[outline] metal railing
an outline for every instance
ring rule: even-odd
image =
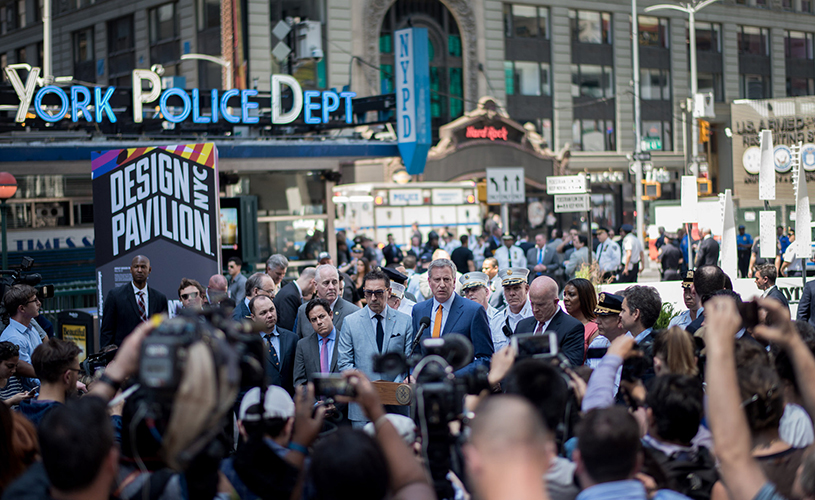
[[[77,281],[73,282],[56,284],[54,297],[45,300],[41,310],[41,314],[45,315],[49,320],[56,325],[56,315],[61,311],[65,310],[94,308],[98,306],[97,296],[96,281]]]

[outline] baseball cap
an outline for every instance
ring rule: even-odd
[[[318,256],[318,261],[321,261],[327,259],[331,259],[331,255],[327,252],[321,252]]]
[[[278,386],[268,386],[264,400],[264,409],[262,417],[264,419],[280,418],[285,419],[293,417],[295,412],[294,402],[288,392]],[[253,407],[260,403],[260,387],[252,387],[245,395],[241,402],[238,416],[239,420],[250,422],[256,422],[261,420],[261,416],[257,413],[248,411]]]

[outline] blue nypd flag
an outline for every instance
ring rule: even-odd
[[[396,40],[395,78],[396,84],[397,126],[398,147],[408,174],[414,175],[423,173],[428,152],[431,146],[430,85],[428,46],[428,32],[426,28],[406,28],[395,32]]]

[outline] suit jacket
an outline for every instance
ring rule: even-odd
[[[548,269],[540,274],[543,275],[552,276],[555,269],[561,266],[558,263],[557,253],[554,248],[547,244],[543,249],[543,258],[541,263]],[[527,266],[530,271],[529,278],[529,283],[539,276],[534,270],[535,267],[538,263],[538,248],[533,246],[527,253]]]
[[[103,314],[100,326],[100,348],[111,344],[120,345],[124,339],[141,323],[140,314],[131,282],[115,288],[108,293],[103,308]],[[147,286],[148,302],[148,316],[168,312],[168,305],[166,296],[154,288]]]
[[[452,333],[462,334],[472,342],[474,349],[474,360],[467,366],[457,371],[456,375],[472,373],[478,364],[488,366],[494,351],[488,320],[485,309],[479,304],[456,294],[441,335]],[[413,332],[418,332],[420,320],[424,317],[433,318],[433,297],[414,306],[412,313]],[[420,339],[430,338],[432,334],[431,328],[426,328]]]
[[[815,326],[815,304],[812,303],[815,302],[815,281],[809,281],[804,287],[803,293],[798,306],[797,315],[797,319],[809,322],[811,325]]]
[[[565,355],[574,366],[582,365],[584,360],[584,353],[585,339],[584,335],[585,329],[582,323],[564,312],[559,308],[548,325],[546,332],[551,331],[557,333],[558,350]],[[514,334],[522,334],[533,333],[537,325],[537,320],[533,316],[522,320],[518,323],[515,330]]]
[[[373,323],[370,318],[370,310],[366,307],[355,312],[345,318],[339,340],[339,355],[338,370],[342,371],[355,368],[363,372],[371,380],[388,380],[385,375],[374,371],[372,358],[380,353],[376,340],[376,332]],[[410,316],[399,312],[387,306],[383,314],[384,318],[383,323],[384,335],[382,353],[391,352],[397,352],[408,356],[413,340],[413,328]],[[349,419],[353,421],[367,421],[366,417],[357,404],[351,404],[349,410]],[[395,381],[400,381],[404,378],[404,374],[399,374]]]
[[[240,321],[250,316],[250,312],[244,298],[241,301],[237,303],[232,315],[233,320]]]
[[[280,350],[278,353],[279,366],[275,366],[266,342],[264,338],[265,354],[265,370],[267,378],[267,383],[281,387],[287,390],[290,394],[294,394],[294,372],[296,351],[298,340],[297,336],[292,332],[278,326]]]
[[[341,330],[343,321],[345,317],[359,310],[357,306],[340,297],[335,304],[333,312],[333,324],[339,334]],[[302,304],[298,309],[295,329],[295,333],[302,339],[315,332],[312,327],[306,316],[305,312],[306,304]]]
[[[274,303],[277,313],[278,325],[286,329],[293,331],[296,320],[299,307],[303,304],[302,297],[299,287],[292,282],[287,285],[283,286],[274,299]]]
[[[783,304],[789,309],[789,303],[784,293],[779,290],[775,285],[770,290],[767,295],[768,298],[772,298],[777,300]],[[803,303],[803,297],[801,301]],[[800,308],[800,302],[799,304],[799,310]],[[805,291],[806,293],[806,288]]]
[[[385,259],[385,265],[394,264],[400,264],[403,259],[403,254],[401,249],[397,245],[393,244],[389,244],[383,248],[382,252]]]
[[[706,238],[701,242],[696,260],[696,266],[698,267],[706,265],[711,265],[715,266],[718,265],[719,255],[720,250],[719,243],[711,237],[712,238]]]
[[[238,274],[236,278],[232,279],[232,277],[229,278],[230,282],[228,288],[229,293],[231,298],[237,303],[241,301],[245,298],[245,294],[246,278],[243,274]]]
[[[294,366],[294,383],[295,387],[305,384],[313,380],[313,373],[320,373],[320,356],[319,345],[320,341],[318,333],[312,331],[312,333],[297,342],[296,352]],[[339,373],[338,367],[340,331],[337,329],[334,345],[330,369],[330,373]]]

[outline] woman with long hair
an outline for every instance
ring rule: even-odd
[[[584,325],[584,353],[586,353],[589,345],[599,333],[598,326],[594,321],[596,316],[594,312],[597,304],[597,296],[593,285],[589,280],[582,278],[574,278],[565,284],[563,294],[563,300],[566,311],[569,315],[578,320]]]
[[[364,306],[365,303],[363,287],[363,282],[364,276],[368,274],[371,270],[370,264],[368,258],[360,257],[356,264],[356,274],[354,280],[354,284],[357,291],[357,295],[360,299],[360,306]]]
[[[654,370],[657,376],[664,374],[675,374],[693,376],[697,376],[699,372],[697,362],[694,342],[691,334],[678,326],[674,326],[657,334],[653,342]]]

